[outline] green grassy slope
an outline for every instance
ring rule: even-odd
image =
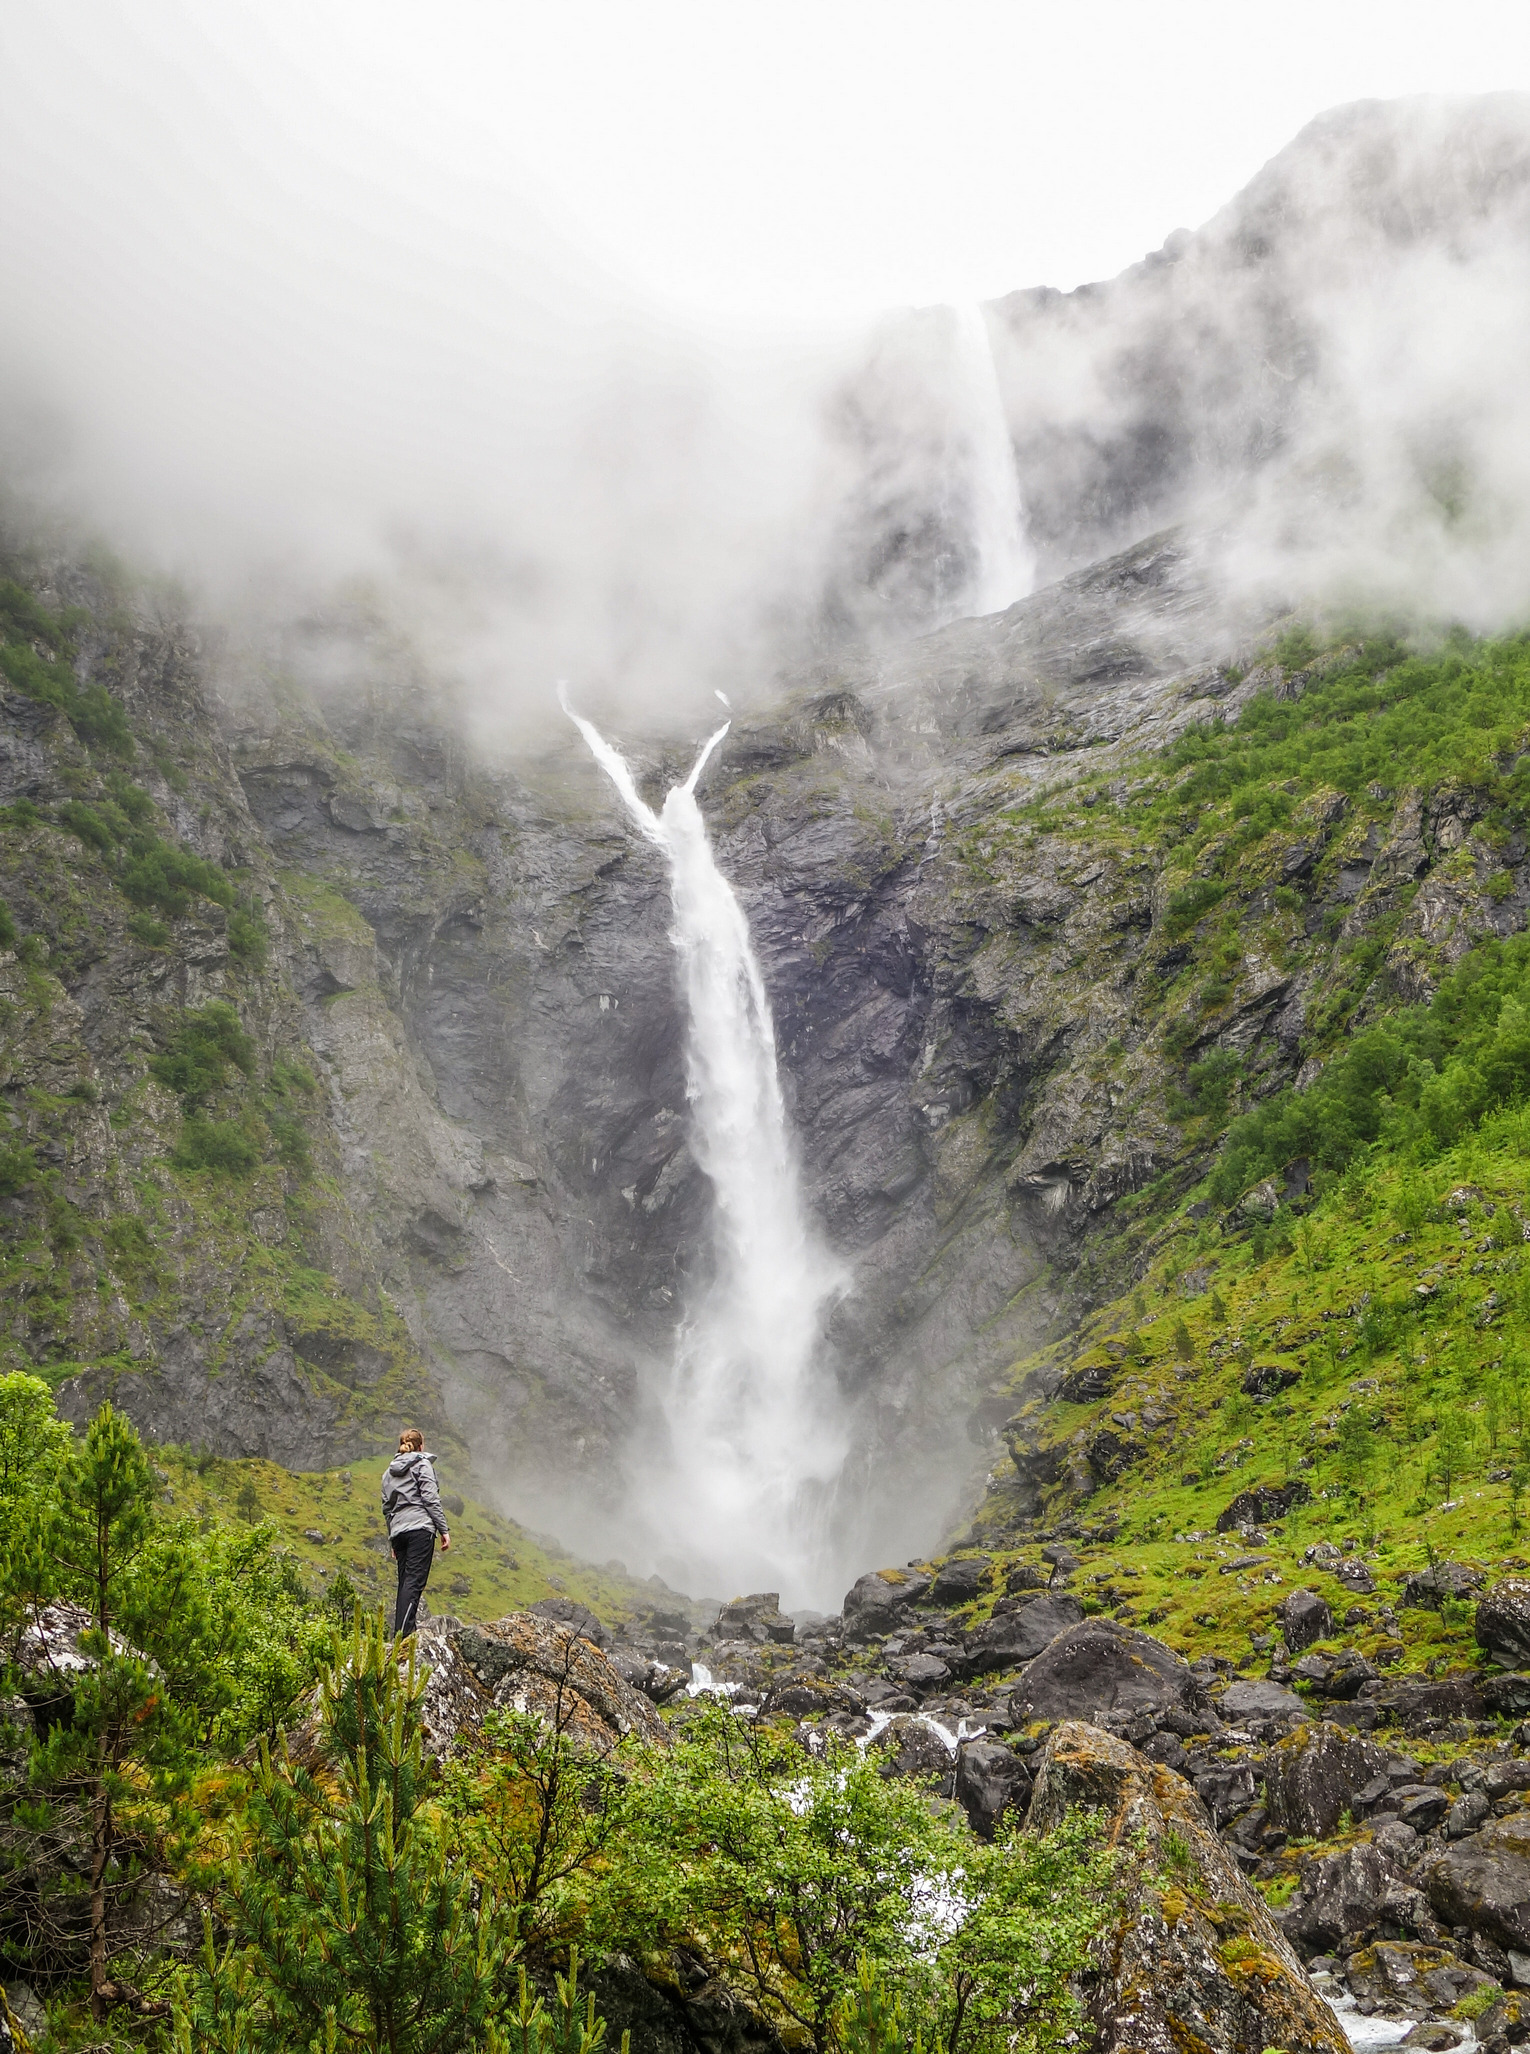
[[[321,1591],[342,1568],[366,1604],[392,1596],[395,1569],[386,1547],[379,1497],[384,1457],[330,1471],[293,1473],[267,1461],[212,1458],[179,1448],[158,1447],[153,1458],[168,1477],[172,1510],[225,1521],[243,1518],[270,1520],[315,1589]],[[437,1553],[428,1593],[433,1610],[473,1620],[491,1620],[544,1598],[562,1595],[583,1601],[603,1620],[615,1622],[652,1605],[663,1593],[615,1568],[579,1562],[547,1536],[535,1535],[476,1500],[467,1499],[460,1512],[448,1506],[453,1545],[447,1553]],[[439,1472],[444,1498],[452,1497],[452,1463],[443,1459]]]
[[[1016,813],[1011,827],[1154,841],[1164,864],[1143,1005],[1166,1059],[1170,1108],[1186,1144],[1179,1168],[1116,1209],[1118,1280],[1076,1331],[1013,1369],[1009,1446],[971,1535],[1007,1557],[1034,1531],[1072,1522],[1101,1538],[1085,1546],[1084,1595],[1181,1645],[1251,1662],[1285,1592],[1298,1582],[1325,1592],[1348,1642],[1395,1669],[1436,1667],[1471,1654],[1465,1624],[1412,1610],[1391,1625],[1376,1615],[1431,1552],[1486,1566],[1519,1561],[1530,1507],[1530,1015],[1530,942],[1522,937],[1530,779],[1530,645],[1519,639],[1414,656],[1381,642],[1314,657],[1300,698],[1258,697],[1234,724],[1188,736],[1111,800],[1085,786]],[[1255,1059],[1219,1037],[1249,957],[1262,948],[1307,984],[1301,1089],[1272,1086]],[[1213,1535],[1217,1516],[1250,1485],[1294,1481],[1312,1493],[1254,1547]],[[1359,1599],[1304,1554],[1321,1541],[1365,1555],[1380,1589]],[[1390,870],[1375,860],[1413,790],[1418,861]],[[1372,860],[1358,887],[1342,873],[1366,842]]]

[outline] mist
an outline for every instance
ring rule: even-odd
[[[264,652],[281,621],[358,602],[407,636],[486,742],[537,743],[558,731],[552,680],[573,678],[591,710],[635,728],[693,729],[720,687],[744,705],[825,664],[1022,595],[1031,564],[1042,583],[1174,521],[1200,528],[1232,588],[1279,605],[1396,609],[1492,628],[1524,617],[1530,496],[1530,391],[1521,372],[1530,301],[1530,99],[1364,103],[1319,118],[1217,215],[1103,286],[1021,288],[986,311],[1025,528],[1002,592],[983,577],[982,499],[992,500],[993,454],[974,440],[964,322],[938,306],[831,324],[784,306],[773,323],[677,316],[604,267],[525,169],[480,137],[455,166],[413,141],[362,60],[330,31],[327,73],[256,19],[231,40],[195,8],[141,14],[104,4],[5,24],[0,89],[0,460],[21,527],[42,517],[106,538],[137,572],[171,577],[246,650]]]
[[[552,724],[551,680],[575,676],[591,704],[676,709],[756,684],[802,653],[823,556],[824,396],[845,373],[856,339],[681,327],[600,270],[511,176],[470,177],[417,154],[284,62],[278,44],[232,52],[170,10],[155,24],[105,6],[79,15],[73,36],[14,20],[7,27],[0,101],[0,258],[8,283],[0,323],[0,448],[11,493],[106,536],[136,570],[181,579],[199,607],[258,642],[264,623],[358,592],[417,638],[438,670],[463,680],[485,725]]]

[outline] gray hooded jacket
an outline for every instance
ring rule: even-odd
[[[381,1489],[382,1505],[390,1539],[404,1532],[433,1528],[444,1536],[448,1530],[432,1465],[433,1458],[428,1452],[412,1451],[397,1455],[384,1472]]]

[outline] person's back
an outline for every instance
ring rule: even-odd
[[[382,1507],[398,1572],[398,1589],[395,1613],[394,1636],[412,1633],[430,1571],[438,1534],[444,1552],[451,1544],[433,1465],[433,1458],[424,1448],[423,1435],[414,1428],[401,1433],[399,1453],[384,1471],[381,1489]]]

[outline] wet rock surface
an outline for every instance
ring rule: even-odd
[[[1128,1744],[1087,1725],[1065,1722],[1052,1734],[1039,1765],[1028,1824],[1043,1830],[1080,1805],[1104,1812],[1106,1839],[1122,1851],[1123,1902],[1119,1916],[1099,1943],[1100,1978],[1088,2001],[1096,2047],[1120,2054],[1132,2049],[1299,2047],[1317,2054],[1344,2054],[1349,2044],[1334,2014],[1314,1989],[1290,1944],[1215,1834],[1193,1790],[1171,1771],[1147,1761]]]

